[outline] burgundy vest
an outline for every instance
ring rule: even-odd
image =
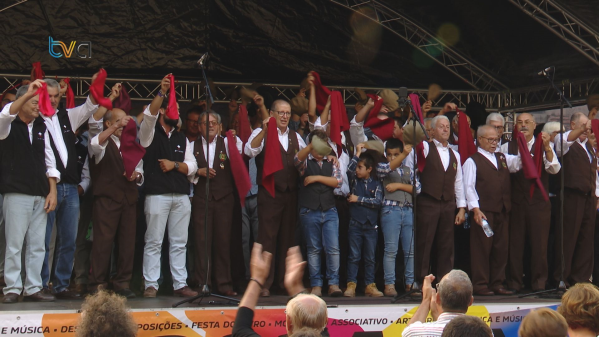
[[[532,199],[530,196],[530,190],[531,182],[525,178],[523,169],[511,174],[512,202],[520,204],[525,203],[531,204],[546,203],[550,203],[547,200],[546,202],[540,190],[536,185]],[[549,174],[545,171],[543,163],[543,168],[541,171],[541,180],[546,192],[549,192]],[[517,140],[513,140],[508,143],[508,153],[512,155],[518,155],[519,152]],[[534,145],[531,151],[534,159]],[[543,152],[539,155],[543,156]]]
[[[481,153],[477,152],[470,157],[476,165],[476,183],[475,188],[479,198],[479,207],[483,212],[488,211],[500,213],[504,209],[509,212],[511,208],[510,173],[506,163],[505,156],[501,153],[495,153],[497,161],[497,168]]]
[[[594,195],[596,186],[597,163],[597,159],[591,146],[587,140],[586,145],[586,150],[582,145],[575,141],[570,147],[568,151],[563,157],[563,169],[565,170],[564,187],[568,189],[572,189],[580,192],[584,194],[590,194]],[[591,155],[592,161],[590,161],[587,152]]]
[[[274,174],[276,190],[284,192],[288,190],[293,191],[297,190],[299,174],[294,164],[294,157],[299,150],[299,144],[297,139],[298,135],[295,131],[289,129],[288,139],[289,143],[287,151],[279,143],[283,165],[283,169]],[[256,157],[257,175],[256,180],[258,185],[261,185],[262,181],[262,177],[265,158],[265,151],[264,150]],[[264,143],[266,143],[266,138],[264,138]]]
[[[455,184],[457,169],[460,168],[456,158],[452,150],[449,149],[450,160],[447,170],[444,169],[443,164],[441,160],[440,155],[434,142],[429,142],[429,152],[426,158],[426,165],[420,176],[421,182],[421,192],[426,194],[438,200],[455,201]]]
[[[213,163],[212,167],[216,172],[216,176],[210,180],[209,189],[209,199],[219,200],[234,192],[234,182],[229,160],[226,149],[223,137],[217,136],[215,152],[214,158],[209,158]],[[194,154],[199,168],[203,168],[207,167],[206,156],[204,151],[202,138],[198,138],[194,143]],[[206,191],[206,178],[200,176],[198,181],[194,188],[194,195],[205,199]]]
[[[130,182],[124,175],[125,170],[120,151],[115,142],[109,136],[104,156],[98,164],[95,164],[95,158],[90,159],[90,170],[92,182],[92,187],[94,196],[99,197],[106,197],[118,202],[126,202],[130,205],[135,204],[138,198],[138,191],[136,181]]]

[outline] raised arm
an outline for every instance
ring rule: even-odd
[[[358,123],[362,123],[366,118],[374,106],[374,101],[370,98],[369,98],[366,104],[360,110],[356,115],[354,120]]]

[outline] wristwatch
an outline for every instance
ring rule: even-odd
[[[160,89],[157,94],[159,97],[165,97],[166,95],[165,93],[164,95]]]
[[[175,162],[174,167],[175,170],[178,170],[179,168],[179,163],[177,162]]]

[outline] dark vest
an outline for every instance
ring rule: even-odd
[[[49,192],[49,183],[46,175],[45,152],[45,139],[46,125],[41,117],[36,118],[33,123],[32,140],[30,143],[28,126],[17,116],[11,124],[11,129],[7,138],[0,141],[0,165],[1,169],[0,178],[0,191],[2,194],[7,193],[19,193],[29,195],[46,197]]]
[[[408,167],[402,166],[400,169],[401,174],[395,170],[385,177],[383,181],[383,186],[386,186],[391,183],[401,183],[411,185],[410,170]],[[384,188],[384,195],[385,199],[399,202],[401,204],[407,201],[407,202],[412,203],[412,194],[404,191],[398,190],[394,192],[389,192]]]
[[[357,203],[350,203],[350,214],[351,218],[361,224],[365,224],[368,222],[373,226],[378,223],[379,208],[371,208],[356,204]],[[353,194],[359,197],[374,198],[377,186],[381,184],[377,179],[373,179],[368,183],[366,187],[362,179],[356,179],[356,182],[352,189]]]
[[[119,149],[114,141],[109,136],[104,156],[98,164],[95,163],[95,158],[90,158],[90,166],[93,194],[96,197],[106,197],[120,203],[125,202],[130,205],[136,204],[138,197],[138,191],[136,181],[130,182],[124,175],[125,170],[122,157]]]
[[[234,179],[232,173],[229,159],[227,155],[226,149],[223,137],[217,136],[215,152],[214,158],[209,158],[213,163],[212,167],[216,172],[216,176],[210,180],[209,191],[209,198],[215,200],[219,200],[234,192]],[[202,138],[198,138],[194,143],[194,154],[199,168],[203,168],[208,167],[206,160],[206,156],[202,144]],[[206,198],[206,178],[200,176],[198,181],[194,188],[194,197]]]
[[[329,209],[335,207],[334,188],[325,185],[320,183],[313,183],[305,186],[303,184],[304,179],[309,176],[319,175],[329,177],[333,177],[333,164],[323,159],[322,168],[319,165],[315,160],[307,160],[307,167],[300,186],[299,195],[299,203],[300,207],[305,207],[314,210],[318,209],[319,207],[324,211]]]
[[[523,169],[511,174],[511,184],[512,194],[511,196],[512,202],[520,204],[525,203],[531,204],[546,203],[550,201],[545,201],[540,189],[536,186],[532,198],[530,196],[530,190],[531,182],[525,178]],[[519,151],[517,141],[513,140],[508,143],[508,153],[512,155],[518,155]],[[549,175],[544,168],[541,171],[541,180],[546,191],[549,192]],[[531,153],[535,155],[533,146]],[[543,156],[543,152],[539,155]]]
[[[181,163],[184,161],[187,141],[183,133],[174,130],[169,138],[160,123],[156,123],[154,137],[150,145],[146,148],[146,152],[144,156],[144,181],[145,191],[147,195],[156,195],[173,193],[189,195],[189,182],[186,175],[174,169],[166,173],[161,170],[158,159],[165,159]]]
[[[455,183],[457,171],[460,165],[457,161],[456,157],[451,149],[449,149],[450,160],[447,170],[444,169],[443,164],[441,160],[440,155],[434,142],[429,142],[429,152],[426,158],[426,165],[421,175],[421,192],[430,196],[437,200],[455,201]]]
[[[275,186],[276,190],[283,192],[288,190],[293,191],[297,190],[297,185],[299,174],[294,164],[294,156],[299,150],[299,144],[297,138],[299,135],[294,131],[289,129],[289,133],[288,137],[289,141],[289,145],[287,151],[279,143],[283,165],[283,169],[274,173]],[[257,175],[257,184],[261,185],[262,181],[262,177],[265,158],[265,149],[256,157]],[[266,144],[266,137],[263,142]]]
[[[575,190],[584,194],[595,194],[597,169],[596,171],[597,159],[591,146],[587,140],[586,145],[586,150],[582,145],[575,141],[570,147],[568,151],[563,157],[563,169],[565,170],[564,187],[567,189]],[[587,152],[591,155],[592,161],[589,161],[589,155],[588,157]]]
[[[83,146],[82,140],[79,135],[76,139],[77,142],[75,146],[76,147],[77,163],[77,171],[79,176],[81,177],[83,169],[83,168],[88,157],[88,147],[84,145]]]
[[[475,188],[479,198],[479,207],[483,212],[487,211],[500,213],[504,209],[509,212],[511,208],[510,174],[505,160],[505,156],[501,153],[494,153],[497,160],[497,168],[483,155],[477,152],[470,157],[476,165],[476,183]]]
[[[65,167],[58,152],[56,145],[51,133],[49,132],[51,142],[51,146],[56,159],[56,168],[61,174],[60,183],[72,184],[76,185],[81,182],[81,174],[78,173],[77,154],[76,144],[77,142],[76,136],[71,127],[71,122],[67,110],[62,107],[58,109],[57,115],[61,132],[68,154],[67,166]]]

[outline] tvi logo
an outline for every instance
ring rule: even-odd
[[[66,58],[70,58],[74,50],[79,58],[91,58],[92,54],[92,45],[91,41],[85,41],[77,43],[77,41],[71,41],[69,48],[67,48],[66,44],[60,41],[55,41],[50,35],[49,40],[49,52],[51,56],[55,58],[59,58],[63,56],[63,52]],[[54,46],[60,46],[62,50],[62,53],[58,52],[57,54],[54,50]],[[85,47],[87,47],[87,54],[85,51]]]

